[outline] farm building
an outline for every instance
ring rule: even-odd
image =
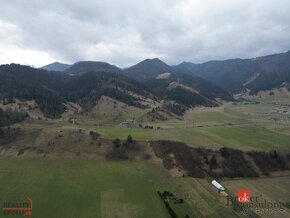
[[[74,117],[70,117],[72,118],[69,118],[68,122],[72,124],[76,124],[76,118]]]
[[[220,183],[215,180],[212,180],[211,183],[214,187],[218,189],[218,191],[225,191],[225,189]]]
[[[125,121],[119,124],[119,126],[129,128],[139,128],[139,124],[134,120],[129,120]]]

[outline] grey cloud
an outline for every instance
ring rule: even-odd
[[[1,1],[0,16],[0,25],[7,27],[0,30],[0,64],[2,61],[1,56],[12,46],[21,50],[32,50],[44,52],[53,59],[70,63],[80,60],[103,60],[124,67],[135,63],[145,58],[158,57],[171,64],[175,64],[182,61],[201,62],[214,59],[222,59],[238,57],[244,58],[258,56],[278,52],[282,52],[290,49],[290,2],[286,0],[259,0],[255,1],[247,0],[213,0],[209,1],[199,0],[159,0],[135,1],[131,0],[115,1],[78,0],[48,1],[33,0],[27,1],[21,0]],[[44,62],[36,59],[34,63],[39,65]]]

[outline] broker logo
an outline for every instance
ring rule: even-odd
[[[4,215],[19,216],[32,216],[32,199],[29,197],[27,197],[27,201],[25,202],[4,202],[3,204],[3,208],[2,208]]]
[[[238,190],[238,201],[241,202],[250,202],[250,190]]]

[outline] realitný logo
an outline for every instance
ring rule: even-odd
[[[32,199],[29,197],[27,197],[27,202],[4,202],[4,205],[2,209],[5,216],[6,215],[10,215],[15,216],[15,215],[20,216],[18,215],[27,216],[32,216]]]

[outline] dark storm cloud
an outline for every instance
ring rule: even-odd
[[[0,63],[9,62],[16,62],[39,65],[45,64],[55,60],[71,63],[80,60],[100,60],[107,61],[120,66],[127,66],[147,58],[158,57],[171,64],[175,64],[183,60],[197,62],[201,62],[214,59],[222,59],[238,57],[253,57],[278,52],[282,52],[290,49],[290,2],[286,0],[271,1],[267,0],[259,0],[255,1],[247,0],[182,0],[178,1],[170,0],[157,0],[137,1],[131,0],[115,1],[109,0],[105,1],[87,0],[80,1],[72,0],[52,1],[28,0],[13,0],[7,1],[1,0],[0,17]]]

